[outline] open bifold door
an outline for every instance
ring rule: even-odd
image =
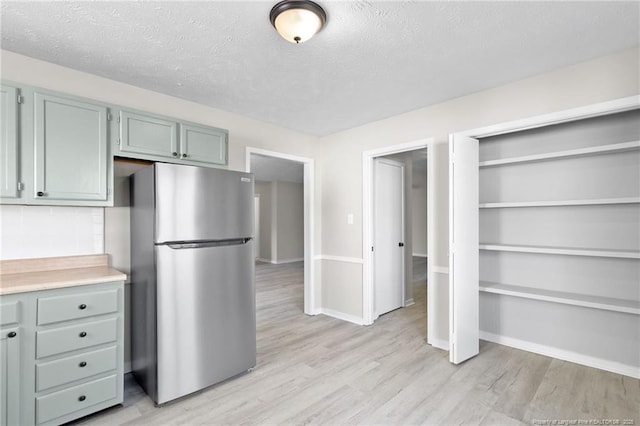
[[[449,179],[449,314],[450,362],[457,364],[479,354],[479,197],[478,140],[461,135],[451,134],[449,142],[449,156],[450,160]]]

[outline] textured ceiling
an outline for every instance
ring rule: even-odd
[[[281,39],[269,23],[269,11],[276,1],[132,2],[101,1],[83,2],[1,2],[1,48],[225,110],[318,136],[331,133],[603,55],[639,44],[640,2],[508,2],[340,1],[318,0],[327,11],[328,24],[315,38],[298,46]]]

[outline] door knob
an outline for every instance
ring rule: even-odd
[[[173,157],[178,157],[178,153],[176,152],[174,152],[172,153]]]
[[[403,242],[399,242],[398,245],[400,247],[404,247],[404,243]]]
[[[46,196],[46,193],[42,191],[38,191],[37,194],[38,197],[41,197]]]
[[[189,156],[185,153],[183,153],[182,156],[183,158],[187,158]]]

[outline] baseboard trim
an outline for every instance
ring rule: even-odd
[[[345,257],[341,256],[323,255],[318,255],[313,259],[318,260],[326,260],[342,262],[350,263],[363,264],[363,259],[361,258]]]
[[[640,378],[640,368],[636,366],[632,366],[582,354],[545,345],[530,342],[510,337],[495,334],[483,331],[480,331],[479,336],[481,339],[511,347],[570,362],[620,374],[635,378]]]
[[[427,342],[428,344],[434,347],[442,350],[449,351],[450,347],[449,342],[444,340],[429,338],[428,337]]]
[[[352,323],[359,325],[364,325],[363,318],[355,316],[334,310],[326,308],[321,308],[320,313],[334,318]]]
[[[274,262],[276,264],[281,264],[292,263],[297,262],[304,261],[304,258],[292,258],[290,259],[284,259],[280,260],[280,259]]]
[[[415,302],[413,298],[409,298],[411,299],[407,299],[404,304],[404,307],[407,307],[415,304]]]
[[[281,264],[292,263],[302,261],[304,261],[304,258],[297,258],[287,259],[275,260],[260,258],[256,258],[256,260],[267,263],[274,264]]]

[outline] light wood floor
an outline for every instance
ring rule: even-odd
[[[640,381],[626,377],[482,341],[480,355],[458,366],[448,363],[448,353],[425,345],[426,329],[425,286],[421,285],[416,288],[414,305],[385,314],[369,327],[358,326],[322,315],[311,317],[303,315],[302,263],[283,265],[257,265],[257,325],[258,363],[254,371],[157,409],[128,376],[124,404],[85,419],[81,423],[110,425],[127,424],[168,425],[185,424],[268,424],[277,425],[326,424],[330,425],[481,424],[485,425],[550,424],[554,420],[583,420],[595,424],[640,424]],[[602,423],[609,420],[621,423]]]

